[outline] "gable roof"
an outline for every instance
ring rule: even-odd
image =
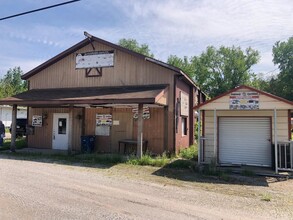
[[[231,93],[236,91],[240,89],[248,89],[252,91],[254,91],[267,96],[275,99],[281,101],[290,105],[293,105],[293,102],[280,97],[272,94],[270,93],[265,92],[249,86],[244,85],[240,85],[242,86],[236,87],[226,92],[205,102],[200,104],[200,105],[194,107],[194,109],[197,109],[210,103]]]
[[[85,32],[85,35],[90,36],[71,47],[52,58],[33,69],[26,73],[20,77],[24,80],[28,80],[27,79],[43,70],[53,64],[59,61],[70,54],[91,43],[91,41],[95,41],[108,46],[126,53],[137,57],[161,66],[165,68],[169,69],[177,73],[185,78],[188,83],[199,89],[199,88],[190,77],[186,74],[180,69],[176,67],[155,59],[144,55],[133,51],[113,43],[104,40],[91,35]]]

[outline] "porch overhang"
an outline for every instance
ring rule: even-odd
[[[168,85],[163,85],[134,86],[99,87],[65,88],[38,89],[34,89],[0,100],[0,105],[15,105],[35,107],[64,106],[74,106],[87,105],[91,106],[107,104],[154,104],[164,106],[168,105],[167,101],[168,93]]]

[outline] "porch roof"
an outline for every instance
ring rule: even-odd
[[[136,104],[141,103],[146,104],[150,104],[167,105],[167,95],[168,85],[164,84],[158,85],[136,86],[97,87],[66,88],[37,89],[33,89],[4,99],[0,99],[0,104],[11,105],[15,104],[25,106],[54,106],[79,105],[86,104],[90,105],[113,104]]]

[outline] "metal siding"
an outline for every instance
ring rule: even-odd
[[[245,117],[219,117],[219,162],[221,163],[244,164],[251,165],[268,166],[272,166],[271,159],[271,143],[270,118],[262,117],[255,117],[251,118]]]

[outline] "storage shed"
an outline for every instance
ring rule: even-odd
[[[291,138],[290,124],[291,112],[293,108],[292,102],[248,86],[240,86],[202,104],[194,108],[199,112],[199,134],[199,163],[208,163],[214,160],[220,165],[247,165],[273,167],[281,153],[275,153],[279,142],[288,142]],[[292,155],[292,150],[288,153]],[[292,166],[292,157],[291,162],[290,166]]]
[[[87,38],[23,75],[21,79],[28,80],[29,91],[4,99],[0,100],[0,104],[13,105],[15,110],[17,105],[29,106],[29,121],[28,146],[32,148],[58,149],[72,151],[81,151],[81,136],[96,136],[95,151],[105,153],[117,153],[128,152],[133,145],[138,146],[137,151],[140,155],[142,148],[156,154],[167,152],[177,153],[180,148],[185,148],[194,143],[194,114],[193,107],[204,101],[205,96],[190,78],[180,69],[157,60],[129,50],[117,45],[90,35],[86,34]]]

